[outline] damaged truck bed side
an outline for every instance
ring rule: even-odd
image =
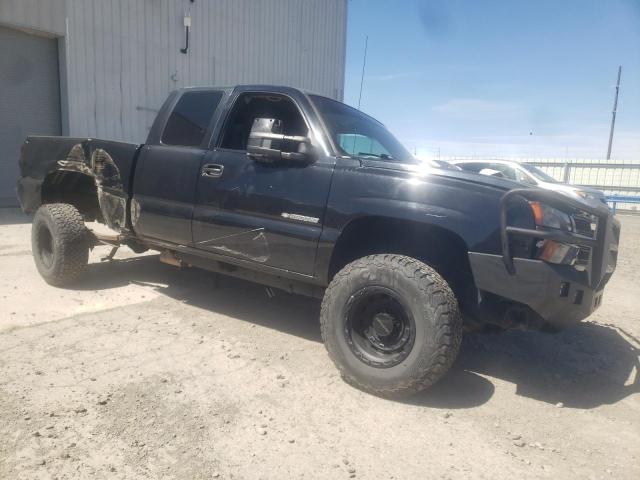
[[[21,179],[18,184],[18,197],[24,202],[22,206],[25,211],[33,212],[42,204],[69,201],[69,196],[73,197],[71,204],[83,206],[83,213],[88,220],[99,219],[112,229],[122,231],[127,229],[127,209],[131,192],[131,184],[134,164],[140,145],[134,144],[85,138],[73,138],[37,136],[28,138],[23,147],[23,154],[20,160]]]
[[[33,256],[43,279],[54,285],[68,285],[79,278],[88,259],[88,250],[97,244],[126,245],[138,253],[150,248],[161,252],[160,260],[178,266],[194,266],[240,277],[292,292],[322,297],[321,330],[327,350],[346,380],[361,388],[383,395],[407,394],[428,387],[444,374],[457,355],[463,327],[476,330],[513,328],[555,330],[579,322],[601,304],[603,289],[615,269],[620,226],[605,206],[578,201],[550,191],[522,187],[506,179],[478,175],[416,160],[380,122],[335,100],[286,87],[244,86],[232,88],[190,88],[173,92],[162,107],[143,145],[87,138],[27,137],[21,152],[18,194],[24,211],[35,214],[32,235]],[[115,234],[105,235],[87,230],[86,221],[104,222]]]

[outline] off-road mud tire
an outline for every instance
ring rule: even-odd
[[[449,370],[457,355],[461,343],[462,323],[457,301],[447,282],[431,267],[416,259],[396,254],[383,254],[363,257],[347,265],[337,273],[326,290],[322,303],[320,320],[322,338],[331,358],[347,382],[363,390],[385,397],[400,397],[410,395],[427,388],[435,383]],[[414,319],[415,327],[415,340],[406,358],[399,363],[387,368],[372,366],[361,360],[353,351],[345,332],[348,304],[353,296],[369,288],[382,288],[390,289],[401,299]]]
[[[60,287],[70,285],[77,281],[83,272],[88,262],[89,246],[89,233],[79,212],[73,205],[61,203],[44,204],[38,209],[34,217],[32,227],[32,251],[36,266],[40,274],[47,283]]]

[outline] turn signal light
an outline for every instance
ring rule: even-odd
[[[572,265],[575,261],[579,252],[579,248],[573,245],[558,242],[551,240],[544,240],[538,243],[539,250],[538,257],[540,259],[550,263],[568,265]]]

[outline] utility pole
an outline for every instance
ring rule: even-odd
[[[617,78],[616,90],[615,91],[614,104],[612,114],[612,118],[609,138],[607,154],[606,160],[610,160],[612,148],[612,145],[614,130],[616,116],[618,100],[620,83],[622,66],[619,66]]]
[[[367,53],[368,41],[368,34],[366,37],[364,54],[362,71],[361,80],[360,90],[359,94],[358,107],[357,109],[360,110],[362,94],[364,77],[365,71]]]

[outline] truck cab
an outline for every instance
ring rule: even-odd
[[[181,245],[303,275],[314,276],[315,249],[320,238],[335,160],[330,141],[320,128],[307,96],[293,90],[261,87],[231,89],[189,89],[176,92],[169,98],[160,112],[139,155],[134,181],[132,205],[132,229],[143,239]],[[255,122],[260,119],[275,121],[270,134],[296,138],[300,140],[271,140],[298,155],[296,159],[277,159],[249,152],[250,133]],[[307,152],[299,153],[300,145],[306,145]]]

